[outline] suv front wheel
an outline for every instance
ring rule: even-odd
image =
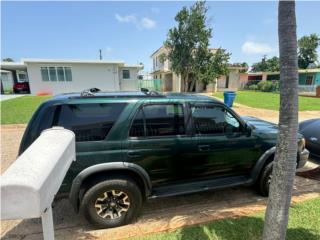
[[[138,215],[142,205],[142,196],[139,188],[133,179],[125,176],[118,176],[120,177],[111,178],[97,183],[87,190],[83,197],[81,204],[81,211],[89,222],[101,228],[108,228],[115,227],[127,224],[133,221]]]
[[[265,166],[261,174],[258,184],[259,191],[262,196],[268,196],[269,194],[269,189],[272,177],[273,164],[272,162]]]

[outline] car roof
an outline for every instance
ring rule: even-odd
[[[165,99],[172,100],[170,99],[181,100],[204,101],[211,101],[221,103],[220,101],[210,96],[188,93],[176,93],[172,92],[168,93],[161,93],[152,91],[148,92],[142,91],[134,91],[102,92],[98,92],[88,94],[90,95],[85,95],[81,93],[69,93],[57,95],[52,98],[52,100],[58,100],[62,101],[72,99],[83,99],[81,100],[90,99],[113,99],[117,98],[128,99],[141,99],[145,98],[150,99]]]

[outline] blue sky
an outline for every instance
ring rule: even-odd
[[[151,53],[161,46],[166,37],[168,30],[175,25],[174,16],[185,5],[189,6],[193,2],[177,2],[1,2],[1,57],[11,57],[18,61],[22,58],[87,59],[98,59],[100,47],[105,60],[123,60],[128,63],[133,64],[141,62],[145,64],[145,70],[151,70],[152,64],[150,57]],[[263,2],[206,2],[210,9],[208,13],[209,23],[213,30],[213,36],[210,42],[212,47],[222,47],[232,53],[231,62],[241,62],[245,61],[250,64],[260,60],[264,54],[270,57],[278,54],[277,23],[277,3],[273,1]],[[298,27],[298,37],[312,33],[320,33],[319,16],[320,2],[297,2],[296,8]]]

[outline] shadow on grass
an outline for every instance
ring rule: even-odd
[[[236,219],[228,219],[214,222],[204,225],[200,225],[184,228],[179,231],[178,239],[183,240],[192,240],[196,239],[201,240],[244,240],[242,239],[251,240],[256,240],[262,238],[263,225],[264,223],[262,219],[258,217],[243,217]],[[320,240],[320,235],[312,233],[309,229],[301,228],[289,228],[287,231],[287,235],[286,239],[291,240]]]

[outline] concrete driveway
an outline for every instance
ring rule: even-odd
[[[26,94],[1,94],[0,97],[0,101],[3,101],[16,98],[19,97],[26,96]]]

